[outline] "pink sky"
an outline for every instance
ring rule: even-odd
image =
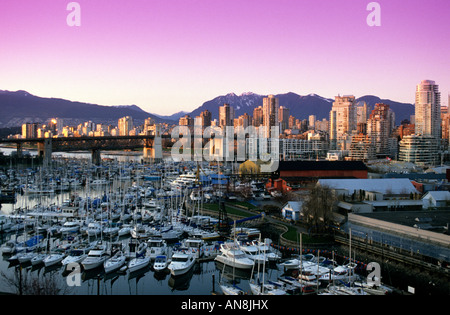
[[[366,22],[368,0],[104,0],[78,0],[81,7],[81,27],[69,27],[66,22],[68,0],[5,0],[0,2],[0,90],[25,90],[38,96],[63,98],[106,105],[124,105],[135,104],[149,112],[168,115],[181,110],[190,111],[216,96],[233,92],[237,94],[250,91],[261,94],[274,94],[292,92],[303,95],[313,93],[332,98],[338,94],[352,94],[357,97],[370,94],[402,102],[413,102],[415,87],[423,79],[435,80],[440,86],[442,104],[447,105],[447,95],[450,91],[450,6],[448,0],[378,0],[381,7],[381,27],[369,27]]]

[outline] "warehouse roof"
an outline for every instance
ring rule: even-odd
[[[328,187],[331,189],[336,189],[347,190],[350,195],[355,191],[364,190],[366,191],[377,192],[385,194],[403,194],[418,193],[417,189],[414,186],[409,179],[405,178],[399,178],[395,179],[387,178],[380,179],[319,179],[318,183],[319,185]]]

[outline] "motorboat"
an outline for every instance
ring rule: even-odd
[[[16,241],[10,240],[9,239],[2,247],[2,253],[6,255],[11,255],[15,253],[18,244]]]
[[[182,250],[187,251],[192,254],[193,254],[195,258],[200,258],[203,256],[205,248],[205,244],[204,240],[200,239],[190,238],[189,239],[185,239],[182,244]]]
[[[190,236],[204,240],[211,240],[216,239],[220,237],[220,235],[218,232],[214,231],[208,231],[203,229],[197,228],[196,228],[189,232]]]
[[[157,256],[163,255],[167,255],[168,248],[167,245],[166,241],[160,238],[152,238],[147,241],[148,247],[147,251],[147,255],[149,255],[151,259],[156,259]]]
[[[277,253],[270,245],[272,243],[271,239],[266,238],[263,242],[254,241],[251,243],[257,247],[260,252],[260,253],[264,254],[267,259],[271,262],[275,262],[280,260],[281,258],[281,253]]]
[[[321,275],[319,279],[321,281],[327,282],[336,281],[341,281],[339,280],[350,282],[354,281],[358,279],[357,275],[353,272],[356,266],[357,265],[351,264],[340,265],[332,269],[330,269],[326,272]]]
[[[301,257],[297,257],[289,259],[281,263],[280,265],[284,267],[285,270],[296,270],[305,268],[310,266],[311,265],[318,265],[313,262],[314,258],[315,257],[311,257],[304,255]]]
[[[102,231],[102,227],[100,223],[96,222],[92,222],[88,224],[87,233],[88,236],[95,236],[99,235]]]
[[[196,261],[195,260],[194,255],[190,253],[176,252],[171,256],[171,261],[168,267],[172,276],[179,276],[184,274],[188,272],[194,265]]]
[[[90,270],[98,267],[102,265],[106,260],[109,256],[105,244],[97,244],[94,248],[90,250],[87,257],[82,261],[82,265],[85,270]]]
[[[184,232],[183,230],[176,228],[172,225],[164,227],[160,230],[161,235],[160,233],[162,239],[168,241],[175,241],[179,239],[182,235]]]
[[[268,262],[268,258],[264,255],[266,254],[260,252],[259,248],[251,243],[250,244],[246,243],[240,243],[239,249],[243,251],[245,255],[253,261],[258,264],[262,264]]]
[[[140,224],[136,224],[131,230],[130,232],[132,237],[136,239],[144,239],[148,238],[152,235],[145,226],[144,226]]]
[[[238,244],[232,243],[225,243],[220,245],[220,249],[221,253],[215,257],[215,260],[229,266],[241,269],[252,269],[254,265],[254,261],[247,257],[245,253],[240,249]]]
[[[117,251],[113,256],[105,261],[103,266],[104,266],[105,273],[109,273],[114,271],[120,268],[124,265],[126,261],[126,257],[124,253],[121,251]]]
[[[166,255],[159,255],[158,257],[157,255],[153,264],[153,269],[156,271],[154,272],[159,272],[164,270],[168,267],[169,263],[168,259]]]
[[[78,222],[72,221],[66,221],[60,229],[60,233],[64,234],[75,233],[79,232],[80,228],[80,224]]]

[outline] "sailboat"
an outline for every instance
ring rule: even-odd
[[[265,274],[265,262],[266,264],[265,250],[263,253],[263,257],[262,261],[263,261],[262,271],[259,272],[260,265],[258,263],[258,270],[257,277],[254,281],[250,281],[249,285],[251,290],[252,294],[257,295],[285,295],[288,293],[284,290],[282,288],[274,283],[266,282],[264,278]],[[261,244],[260,236],[258,244]],[[259,278],[260,275],[262,275],[262,279]]]

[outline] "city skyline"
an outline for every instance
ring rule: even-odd
[[[147,112],[163,115],[170,115],[181,110],[190,112],[215,96],[236,93],[252,92],[263,95],[293,92],[302,95],[313,93],[329,98],[339,95],[376,95],[401,102],[414,103],[415,87],[420,80],[433,80],[439,85],[442,96],[441,105],[448,105],[446,96],[450,91],[450,78],[444,69],[450,69],[450,40],[448,34],[450,8],[445,0],[419,1],[380,1],[381,26],[369,26],[366,20],[370,12],[366,7],[371,1],[300,1],[296,0],[234,1],[179,0],[169,1],[77,1],[81,8],[81,26],[68,26],[66,19],[70,13],[67,9],[68,1],[53,1],[45,0],[34,2],[20,0],[3,2],[0,7],[0,41],[5,48],[0,51],[0,90],[25,90],[34,95],[61,98],[104,105],[137,105]]]

